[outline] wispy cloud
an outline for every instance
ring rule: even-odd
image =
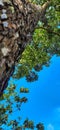
[[[48,130],[54,130],[54,128],[52,124],[48,124],[47,129]]]
[[[60,112],[60,107],[59,107],[56,109],[59,114]]]
[[[60,120],[60,107],[56,107],[58,108],[55,108],[54,112],[55,118],[55,119]]]

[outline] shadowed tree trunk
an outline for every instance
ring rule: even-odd
[[[0,95],[1,95],[3,91],[7,86],[8,80],[13,73],[14,72],[15,64],[18,60],[24,50],[26,46],[32,39],[32,33],[33,33],[38,21],[40,20],[45,22],[45,15],[46,9],[49,5],[50,2],[48,0],[43,6],[35,5],[33,4],[26,0],[27,1],[23,0],[0,0]]]

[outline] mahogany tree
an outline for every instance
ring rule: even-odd
[[[0,0],[0,128],[1,130],[6,128],[15,129],[13,130],[31,129],[44,130],[44,126],[42,123],[38,123],[36,126],[32,120],[27,119],[21,124],[20,125],[21,118],[19,114],[18,117],[18,118],[13,120],[13,116],[11,120],[10,119],[10,115],[14,114],[15,112],[19,112],[20,115],[20,112],[22,103],[25,103],[29,100],[25,97],[20,98],[20,93],[25,93],[29,92],[29,89],[27,88],[21,87],[19,91],[17,93],[17,88],[14,84],[9,86],[8,87],[7,86],[8,81],[10,77],[13,73],[15,69],[15,67],[19,60],[20,65],[18,65],[18,70],[14,77],[17,78],[23,77],[25,74],[27,81],[34,81],[39,78],[38,77],[35,72],[42,69],[43,65],[49,66],[51,56],[55,54],[58,55],[60,55],[60,44],[59,40],[60,34],[59,35],[60,29],[58,28],[60,28],[59,24],[60,24],[59,20],[60,18],[60,6],[59,4],[60,0],[48,0],[47,2],[44,0],[33,0],[29,1],[25,0]],[[3,94],[3,91],[6,87],[7,87],[7,88]],[[32,69],[33,67],[35,71],[31,71]]]
[[[32,39],[32,35],[34,31],[39,20],[44,22],[44,27],[47,23],[46,24],[46,19],[45,15],[47,7],[50,5],[50,0],[44,3],[42,6],[34,4],[26,0],[0,0],[0,94],[2,94],[3,90],[6,88],[7,84],[8,81],[10,77],[13,73],[14,71],[15,65],[17,62],[20,56],[21,59],[21,55],[24,50],[26,46],[26,45],[30,43]]]

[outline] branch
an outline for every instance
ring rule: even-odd
[[[47,13],[46,12],[47,7],[48,8],[50,4],[50,0],[46,2],[42,5],[42,10],[41,8],[42,14],[43,14]]]
[[[37,27],[34,29],[41,29],[46,30],[46,31],[54,34],[60,36],[60,34],[56,32],[49,30],[49,26],[46,27],[48,28],[44,27]]]
[[[46,25],[47,23],[46,16],[45,16],[47,8],[50,6],[51,1],[50,0],[46,2],[41,6],[39,5],[34,5],[36,9],[36,12],[40,13],[39,14],[39,20],[45,23]]]

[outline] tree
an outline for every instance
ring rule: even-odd
[[[13,77],[18,78],[25,76],[28,81],[36,80],[39,77],[36,75],[36,71],[38,71],[42,69],[44,65],[49,66],[51,57],[55,54],[58,56],[60,56],[60,38],[59,40],[60,34],[60,20],[59,22],[60,16],[60,1],[58,0],[48,0],[47,2],[44,0],[32,0],[32,3],[30,0],[30,2],[26,0],[0,0],[0,128],[1,130],[3,129],[2,127],[3,125],[15,130],[21,130],[26,127],[27,128],[31,128],[34,129],[35,127],[39,130],[40,129],[44,130],[44,128],[43,124],[39,123],[35,126],[33,122],[28,119],[25,120],[21,126],[20,121],[21,120],[20,115],[17,119],[13,120],[9,120],[9,117],[12,113],[17,111],[18,109],[19,113],[21,108],[22,103],[25,103],[29,100],[25,97],[20,98],[20,93],[17,93],[15,90],[16,86],[14,85],[12,85],[8,86],[7,83],[10,77],[13,73],[15,69],[16,64],[17,66],[17,70]],[[13,107],[15,104],[15,111],[13,111]],[[6,89],[3,94],[3,90],[7,87],[7,89]],[[19,64],[17,65],[18,59],[19,60]],[[28,125],[26,126],[26,121]],[[24,88],[24,92],[26,91]],[[33,71],[32,69],[33,67]]]
[[[30,43],[32,39],[32,35],[34,31],[36,28],[36,26],[39,20],[43,22],[44,22],[44,27],[46,24],[46,20],[45,15],[47,7],[49,7],[50,1],[45,2],[42,6],[34,4],[26,0],[22,1],[23,0],[1,0],[0,3],[0,8],[1,6],[0,13],[0,42],[1,42],[0,49],[0,93],[1,95],[4,89],[5,89],[7,85],[7,81],[8,81],[10,76],[13,74],[15,65],[19,58],[27,45],[28,44]]]
[[[41,20],[38,21],[37,25],[33,34],[31,43],[28,45],[27,45],[25,50],[22,54],[22,58],[19,60],[19,64],[20,64],[17,68],[17,70],[14,76],[16,78],[20,78],[24,76],[26,76],[30,74],[32,70],[32,67],[35,71],[36,74],[36,71],[40,71],[43,67],[44,65],[48,67],[50,64],[50,60],[52,56],[56,54],[58,56],[60,56],[60,37],[59,39],[60,35],[59,33],[60,31],[60,25],[59,27],[60,23],[59,20],[60,18],[59,13],[60,15],[59,11],[60,13],[59,5],[59,1],[54,0],[56,1],[51,0],[50,6],[49,7],[46,11],[45,17],[46,17],[41,23]],[[44,2],[46,2],[41,0],[40,3],[41,5]],[[38,3],[40,2],[38,0],[36,1],[32,1]],[[22,76],[20,72],[20,71],[22,70]],[[45,24],[45,19],[47,20]]]

